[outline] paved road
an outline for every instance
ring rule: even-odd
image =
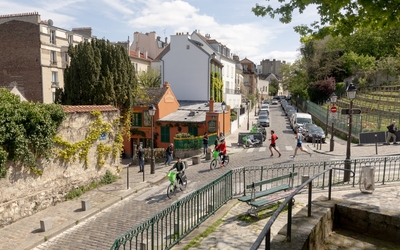
[[[188,181],[188,187],[185,191],[181,192],[173,199],[168,199],[166,196],[167,183],[165,182],[157,186],[145,189],[104,210],[93,217],[83,222],[61,234],[36,247],[35,250],[50,249],[109,249],[116,238],[120,236],[168,206],[174,201],[187,194],[199,188],[210,181],[218,177],[229,169],[246,166],[259,166],[292,161],[289,157],[293,152],[295,143],[294,134],[290,128],[280,106],[271,106],[271,127],[267,130],[270,135],[270,129],[274,129],[279,138],[278,142],[278,146],[282,153],[282,157],[270,157],[270,153],[268,148],[269,142],[264,143],[264,147],[245,149],[235,149],[235,153],[230,156],[231,162],[227,168],[219,168],[211,171],[209,168],[209,162],[204,160],[198,165],[190,167],[187,171]],[[320,154],[314,154],[311,159],[306,153],[300,153],[295,161],[314,160],[312,161],[332,158],[332,156]]]

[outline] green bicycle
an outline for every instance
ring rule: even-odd
[[[220,152],[218,150],[214,150],[213,149],[212,154],[213,159],[210,164],[210,168],[211,170],[215,168],[221,164],[222,162],[222,154],[220,157],[219,154]],[[225,161],[224,166],[226,167],[229,163],[229,155],[225,155]]]
[[[177,174],[179,174],[175,171],[170,171],[167,176],[170,182],[170,184],[167,189],[167,195],[170,199],[176,194],[176,190],[179,188],[182,191],[186,188],[187,184],[187,179],[185,174],[182,175],[182,179],[183,183],[177,183],[180,181],[177,181]]]

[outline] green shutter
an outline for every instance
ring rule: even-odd
[[[188,131],[188,133],[194,136],[198,136],[198,128],[194,126],[189,126]]]
[[[135,127],[142,127],[142,113],[133,113],[132,118],[132,126]]]
[[[168,126],[161,126],[161,142],[170,142],[170,127]]]

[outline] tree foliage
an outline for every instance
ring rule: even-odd
[[[318,103],[324,102],[334,91],[335,93],[335,79],[332,77],[326,79],[317,81],[311,83],[308,89],[309,96],[311,101]]]
[[[353,1],[345,0],[332,0],[328,1],[324,0],[305,1],[291,0],[278,0],[281,4],[279,7],[275,8],[270,5],[264,6],[257,4],[252,9],[256,16],[261,16],[263,17],[267,15],[273,18],[280,16],[279,20],[283,23],[290,23],[292,20],[293,12],[297,9],[301,15],[307,7],[315,5],[321,20],[313,22],[310,26],[304,25],[296,26],[295,31],[302,35],[311,35],[317,38],[323,38],[328,34],[336,36],[339,35],[347,36],[351,34],[356,30],[360,28],[367,27],[374,29],[379,28],[387,29],[398,28],[400,20],[399,15],[400,7],[400,0],[372,0],[374,1],[364,0]]]
[[[277,95],[277,94],[279,90],[279,84],[278,80],[274,79],[272,79],[269,84],[269,94],[270,96],[274,96]]]
[[[61,105],[51,104],[45,104],[29,102],[21,102],[18,96],[14,95],[5,89],[0,89],[0,178],[5,177],[6,173],[5,164],[8,159],[22,164],[36,173],[41,175],[41,170],[37,170],[37,160],[43,157],[48,160],[51,155],[53,143],[52,139],[56,135],[58,127],[66,116]]]
[[[94,39],[89,42],[83,42],[74,47],[70,46],[68,52],[71,59],[70,65],[66,69],[64,75],[64,89],[58,92],[56,99],[65,105],[112,105],[119,108],[123,115],[130,110],[133,104],[133,93],[136,87],[135,71],[133,66],[130,61],[126,48],[120,45],[112,45],[109,41]]]
[[[156,87],[160,87],[161,83],[161,75],[160,71],[153,68],[149,68],[148,71],[143,71],[141,72],[136,75],[138,84],[138,86],[146,88]]]

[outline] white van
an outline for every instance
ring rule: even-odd
[[[292,121],[292,126],[293,130],[295,130],[299,127],[301,127],[306,123],[312,123],[312,116],[310,114],[306,113],[295,113],[293,118]]]

